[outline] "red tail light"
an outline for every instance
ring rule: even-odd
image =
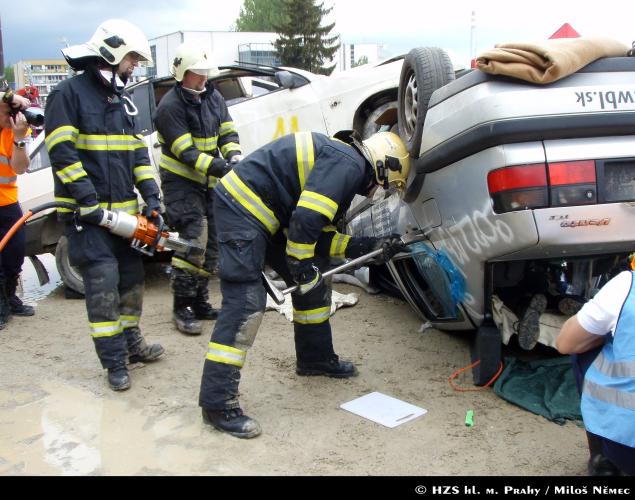
[[[596,169],[594,160],[581,160],[568,162],[550,163],[548,166],[551,193],[551,206],[566,206],[592,204],[597,203]]]
[[[527,209],[542,208],[548,206],[548,196],[546,167],[544,163],[505,167],[488,173],[488,188],[494,204],[494,212],[499,213]]]

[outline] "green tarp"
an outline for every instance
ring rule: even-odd
[[[561,425],[567,420],[581,420],[580,405],[580,399],[576,386],[570,360],[567,356],[526,362],[515,358],[505,358],[505,368],[493,387],[496,394],[510,402],[557,423]]]

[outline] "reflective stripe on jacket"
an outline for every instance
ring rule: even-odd
[[[221,196],[235,200],[246,214],[258,221],[272,236],[281,228],[288,228],[286,254],[298,260],[312,259],[316,253],[316,248],[326,248],[330,257],[343,257],[350,238],[336,231],[333,222],[346,212],[355,194],[365,194],[372,177],[371,168],[359,153],[348,145],[319,133],[302,132],[283,137],[254,151],[219,181],[216,191]]]
[[[91,67],[82,74],[59,83],[48,97],[45,118],[46,142],[52,166],[56,199],[76,203],[83,212],[94,210],[97,206],[130,212],[137,204],[136,186],[144,199],[159,195],[159,189],[155,181],[146,146],[137,129],[134,118],[126,113],[123,98],[130,96],[124,92],[120,95],[115,94],[105,83],[95,68]],[[64,219],[70,216],[68,209],[58,209],[58,214]]]
[[[0,206],[4,206],[16,203],[18,200],[17,175],[10,164],[12,156],[14,135],[12,129],[5,128],[1,130],[0,135]]]
[[[207,172],[214,158],[220,155],[229,160],[233,156],[241,153],[238,134],[223,98],[210,84],[207,91],[200,95],[201,100],[197,101],[177,83],[161,100],[157,109],[155,121],[162,153],[159,166],[163,175],[175,175],[189,180],[205,189],[215,184],[215,178],[208,180]]]
[[[635,288],[632,284],[635,280],[635,272],[631,272],[633,278],[630,291],[622,307],[613,336],[609,338],[607,342],[596,359],[586,372],[581,399],[581,410],[586,429],[592,433],[630,447],[635,447]]]

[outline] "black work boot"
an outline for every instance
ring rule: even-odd
[[[148,345],[143,337],[137,329],[131,329],[129,330],[125,330],[126,338],[128,345],[128,353],[129,363],[148,362],[154,361],[164,354],[165,350],[160,344],[154,344]]]
[[[174,296],[173,319],[178,330],[183,333],[190,335],[198,335],[202,333],[202,324],[196,317],[195,313],[191,305],[193,299],[189,297],[182,297]]]
[[[108,379],[109,387],[114,391],[122,391],[126,390],[130,388],[131,384],[130,378],[126,367],[125,365],[108,369]]]
[[[7,298],[5,286],[3,282],[0,282],[0,330],[4,329],[7,326],[11,312],[10,304]]]
[[[358,371],[353,363],[346,361],[340,361],[337,355],[334,355],[326,361],[310,362],[297,362],[296,373],[302,376],[311,376],[324,375],[335,378],[347,378],[358,375]]]
[[[243,414],[241,408],[215,410],[202,408],[202,412],[203,420],[206,424],[211,425],[218,430],[239,438],[252,438],[261,434],[261,427],[257,421]]]
[[[540,333],[540,317],[547,307],[547,299],[545,295],[541,294],[537,294],[531,297],[529,304],[518,324],[518,342],[521,348],[526,350],[530,350],[534,348],[538,340]]]
[[[33,316],[35,312],[34,307],[24,304],[16,294],[18,280],[18,276],[15,276],[8,279],[6,283],[6,296],[9,303],[11,315],[20,316]]]
[[[208,278],[198,278],[197,296],[194,298],[192,307],[195,313],[196,319],[203,320],[216,320],[219,311],[212,306],[209,302]]]

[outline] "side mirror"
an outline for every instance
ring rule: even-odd
[[[281,71],[277,71],[274,76],[277,83],[281,86],[286,89],[292,89],[298,87],[296,80],[292,74],[289,71],[283,70]]]

